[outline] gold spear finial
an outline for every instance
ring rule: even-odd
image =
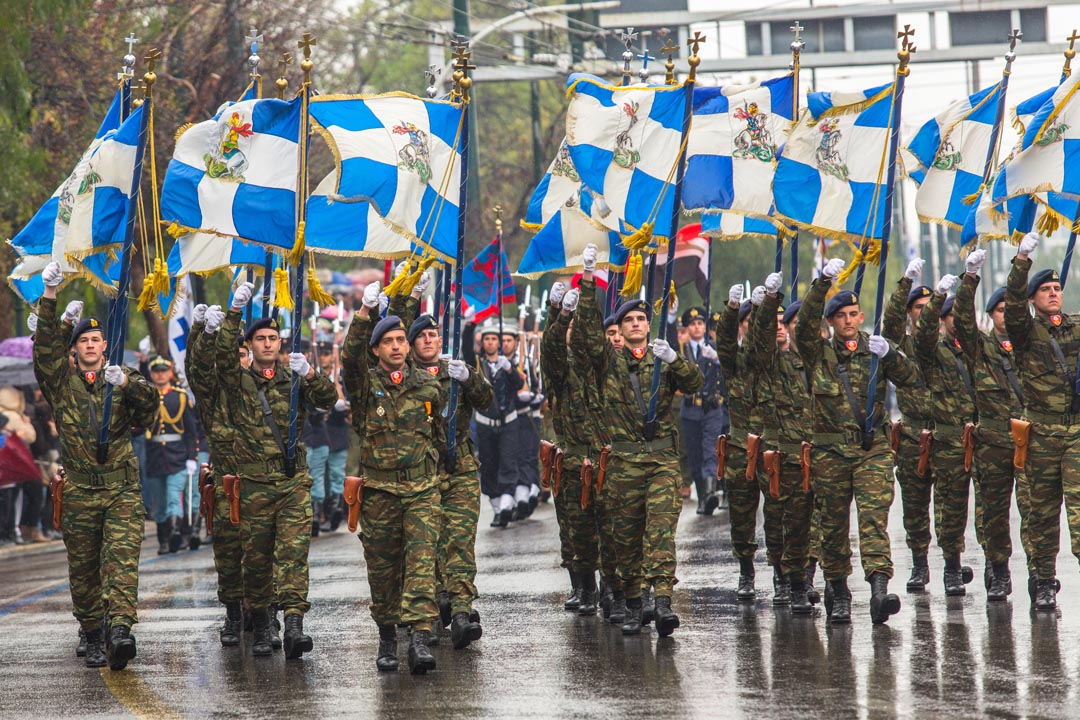
[[[670,85],[674,85],[676,81],[675,74],[675,66],[674,55],[681,47],[674,44],[672,38],[668,37],[665,45],[660,48],[660,52],[666,55],[667,59],[665,63],[666,73],[665,80],[665,84]]]
[[[699,56],[699,46],[706,41],[706,36],[702,35],[700,31],[695,31],[693,37],[688,40],[691,53],[687,60],[690,69],[688,82],[692,83],[696,82],[696,76],[697,68],[700,64],[701,60]]]
[[[1075,43],[1080,37],[1078,34],[1076,29],[1073,29],[1071,34],[1067,39],[1069,43],[1069,47],[1064,51],[1065,61],[1062,72],[1063,76],[1067,78],[1071,75],[1071,63],[1076,54],[1074,47]]]
[[[501,233],[503,229],[502,218],[503,210],[501,205],[496,204],[493,209],[493,212],[495,216],[495,225],[497,233]]]
[[[304,58],[299,65],[304,74],[304,84],[310,84],[310,73],[313,67],[313,63],[310,58],[311,56],[311,47],[317,44],[316,38],[309,32],[305,32],[302,39],[297,43],[297,47],[303,50]]]
[[[897,73],[905,76],[909,74],[909,70],[908,66],[911,54],[916,52],[916,47],[910,39],[915,35],[915,31],[909,24],[905,24],[904,29],[897,32],[897,38],[901,40],[902,46],[900,51],[898,51],[898,58],[900,63]]]
[[[278,62],[278,77],[275,83],[278,94],[278,99],[283,99],[288,85],[286,74],[287,67],[292,64],[293,60],[292,55],[286,51]]]
[[[149,99],[152,93],[152,87],[156,80],[155,65],[157,60],[162,57],[162,53],[155,48],[151,48],[144,59],[147,65],[147,69],[143,76],[144,90],[144,97]]]

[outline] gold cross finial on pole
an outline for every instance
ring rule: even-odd
[[[495,216],[495,225],[497,233],[501,233],[503,228],[502,227],[502,218],[503,210],[501,205],[496,204],[493,209],[493,212]]]
[[[1015,50],[1018,43],[1023,37],[1023,34],[1019,28],[1014,28],[1007,38],[1010,44],[1009,49],[1005,56],[1006,62],[1006,66],[1004,72],[1006,75],[1011,73],[1011,67],[1016,57]]]
[[[290,53],[286,52],[278,62],[278,77],[275,83],[278,93],[278,99],[284,99],[285,91],[288,85],[288,81],[286,77],[287,66],[292,64],[293,59]]]
[[[467,102],[469,98],[469,91],[473,81],[468,75],[469,71],[477,67],[470,63],[471,54],[466,40],[462,39],[462,42],[456,46],[453,55],[454,66],[453,79],[457,91],[463,102]]]
[[[1070,36],[1067,39],[1069,43],[1069,47],[1064,51],[1065,61],[1062,72],[1063,76],[1067,78],[1071,75],[1071,63],[1076,54],[1074,47],[1077,40],[1080,40],[1080,36],[1075,28],[1073,29]]]
[[[144,59],[147,65],[147,70],[143,77],[144,85],[144,97],[149,98],[152,92],[152,87],[156,80],[155,65],[156,61],[162,57],[162,53],[155,48],[151,48]]]
[[[298,41],[297,47],[303,50],[304,58],[299,65],[304,74],[304,84],[310,84],[310,74],[313,67],[313,63],[310,58],[311,56],[311,47],[317,44],[316,38],[309,32],[305,32],[302,39]]]
[[[904,29],[897,32],[897,38],[901,40],[902,47],[898,54],[898,58],[900,62],[898,73],[905,76],[909,73],[908,66],[910,59],[910,55],[916,51],[916,47],[910,39],[915,35],[915,31],[909,24],[905,24]]]
[[[700,64],[699,49],[701,44],[706,41],[706,37],[699,31],[695,31],[693,36],[688,41],[691,53],[687,60],[690,70],[688,82],[692,83],[696,81],[696,76],[697,68]]]
[[[660,48],[660,52],[666,55],[667,59],[665,63],[666,72],[665,83],[669,85],[675,84],[675,76],[674,72],[675,68],[674,55],[681,47],[674,44],[672,39],[668,37],[665,45]]]

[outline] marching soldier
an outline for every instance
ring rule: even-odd
[[[1067,510],[1073,554],[1080,556],[1080,522],[1076,508],[1080,506],[1080,460],[1076,454],[1080,436],[1080,398],[1077,393],[1077,361],[1080,354],[1080,315],[1062,313],[1061,281],[1056,271],[1045,268],[1029,277],[1033,254],[1039,245],[1039,235],[1030,232],[1021,242],[1008,278],[1005,299],[1005,324],[1016,358],[1026,404],[1025,419],[1028,424],[1014,422],[1013,439],[1019,447],[1026,450],[1023,466],[1029,497],[1028,520],[1032,557],[1038,577],[1035,596],[1036,610],[1053,611],[1056,607],[1056,562],[1059,546],[1061,505],[1064,498]]]
[[[446,398],[435,375],[407,364],[409,348],[405,325],[399,317],[391,314],[377,322],[373,319],[381,286],[376,281],[365,288],[361,306],[351,323],[342,353],[343,377],[350,402],[354,427],[361,440],[360,453],[364,475],[359,497],[361,532],[371,597],[370,612],[379,628],[380,641],[376,664],[380,671],[397,670],[396,626],[401,623],[411,627],[408,659],[411,674],[424,674],[437,665],[428,647],[432,626],[439,613],[435,597],[435,560],[439,535],[439,454],[445,443],[440,418]],[[468,379],[467,367],[463,361],[454,361],[446,367],[452,378]]]
[[[682,314],[681,323],[688,333],[688,341],[679,349],[682,355],[699,366],[705,379],[704,388],[692,395],[684,396],[680,408],[681,426],[684,434],[689,462],[698,500],[697,515],[712,515],[719,504],[719,496],[716,489],[717,459],[715,448],[717,438],[723,433],[724,413],[722,406],[725,393],[724,379],[718,362],[707,357],[717,354],[706,337],[705,308],[691,307]],[[711,352],[704,350],[710,346]]]
[[[515,508],[514,519],[519,520],[530,517],[538,502],[540,489],[538,461],[540,444],[540,428],[541,414],[539,408],[543,401],[537,382],[538,375],[532,361],[524,351],[526,339],[519,329],[504,322],[500,353],[514,364],[516,359],[521,358],[514,367],[522,379],[522,386],[517,392],[514,404],[518,419],[510,423],[517,433],[516,449],[518,457],[518,478],[514,493]]]
[[[854,499],[858,512],[860,555],[865,576],[871,587],[870,619],[878,625],[900,610],[900,598],[888,592],[888,582],[893,573],[887,524],[893,497],[892,461],[888,440],[883,429],[885,385],[887,379],[899,387],[908,387],[920,379],[915,365],[880,335],[869,336],[860,330],[864,318],[854,292],[840,291],[825,303],[832,282],[843,268],[844,260],[832,259],[825,264],[821,276],[815,280],[799,311],[796,341],[808,372],[815,401],[815,414],[812,459],[814,494],[820,501],[821,541],[821,565],[826,580],[825,603],[829,623],[850,623],[851,596],[846,577],[851,574],[850,505]],[[875,403],[871,418],[871,432],[866,432],[866,413],[871,353],[879,357]],[[832,340],[822,339],[819,330],[822,315],[832,327]]]
[[[606,465],[598,469],[607,476],[602,494],[611,493],[619,574],[623,581],[627,607],[622,633],[629,635],[641,633],[643,581],[654,589],[656,630],[661,637],[670,635],[679,625],[679,619],[671,607],[671,596],[676,580],[675,534],[681,507],[680,476],[671,407],[674,392],[696,393],[705,382],[699,368],[678,355],[667,341],[659,337],[648,344],[650,308],[642,300],[625,301],[614,313],[626,345],[618,353],[605,338],[593,274],[596,266],[596,246],[589,243],[584,250],[580,303],[571,332],[571,348],[578,357],[588,357],[595,367],[604,407],[604,421],[598,437],[611,446]],[[656,402],[655,427],[644,427],[648,406],[645,399],[656,362],[663,363]]]
[[[230,309],[223,321],[215,315],[213,323],[220,326],[216,340],[216,368],[228,405],[229,416],[236,429],[233,446],[239,494],[240,532],[243,550],[245,593],[250,603],[254,637],[252,651],[255,656],[268,656],[273,651],[269,609],[274,599],[284,614],[283,645],[286,659],[298,659],[313,648],[312,638],[303,632],[303,616],[311,608],[307,598],[311,513],[311,477],[307,470],[305,451],[301,443],[296,443],[294,459],[287,460],[285,441],[289,426],[291,390],[294,373],[301,376],[296,428],[301,429],[308,405],[326,410],[334,405],[338,394],[328,377],[316,374],[302,353],[290,353],[287,368],[276,359],[282,343],[276,319],[268,318],[252,323],[245,336],[252,353],[252,366],[245,370],[238,359],[235,340],[241,329],[241,311],[251,297],[253,285],[245,282],[236,289]]]
[[[139,374],[122,366],[106,364],[105,328],[97,318],[79,319],[82,302],[70,303],[62,320],[56,317],[56,293],[64,275],[58,262],[50,262],[42,272],[45,289],[38,306],[38,321],[33,349],[34,369],[43,394],[52,407],[60,441],[60,458],[66,474],[54,490],[54,503],[58,503],[68,559],[73,612],[86,639],[85,666],[122,670],[137,653],[131,627],[137,622],[138,566],[144,519],[138,464],[131,445],[130,427],[148,427],[154,420],[159,405],[156,390]],[[106,446],[98,448],[99,428],[103,418],[107,385],[112,387],[112,405]],[[61,335],[62,322],[76,323],[70,337]]]

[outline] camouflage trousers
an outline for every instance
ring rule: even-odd
[[[757,549],[756,528],[758,507],[762,500],[762,482],[767,490],[767,479],[763,480],[763,454],[759,453],[756,477],[753,481],[746,479],[747,456],[745,449],[729,444],[727,462],[724,475],[729,514],[730,528],[734,557],[753,559]],[[773,567],[781,562],[783,551],[783,510],[765,491],[763,505],[764,530],[768,563]]]
[[[808,543],[808,559],[812,562],[817,562],[821,554],[821,503],[819,497],[813,494],[813,480],[811,484],[812,507],[809,538]]]
[[[1074,556],[1080,557],[1080,425],[1064,426],[1032,423],[1025,467],[1030,506],[1028,514],[1029,536],[1032,547],[1032,559],[1039,578],[1050,579],[1056,575],[1056,562],[1059,549],[1061,505],[1064,500]]]
[[[888,517],[894,494],[891,453],[883,435],[879,434],[870,450],[865,452],[855,445],[815,447],[812,456],[812,488],[821,505],[821,551],[820,562],[825,580],[835,580],[852,574],[850,535],[850,510],[853,499],[857,509],[860,556],[865,577],[879,571],[891,579],[893,572],[888,531]]]
[[[657,597],[670,597],[677,581],[675,536],[682,502],[678,490],[681,484],[678,456],[673,448],[648,454],[610,454],[608,461],[605,484],[602,494],[606,508],[610,509],[615,541],[615,553],[619,575],[628,598],[639,598],[643,582],[652,585]]]
[[[223,472],[216,471],[213,479],[215,490],[215,499],[213,511],[213,547],[214,563],[218,578],[218,598],[221,603],[241,602],[245,600],[244,588],[243,551],[240,533],[240,525],[232,525],[230,517],[230,506],[224,492]]]
[[[981,436],[977,442],[973,467],[977,488],[976,527],[981,529],[982,544],[987,561],[994,564],[1008,562],[1012,553],[1011,528],[1011,503],[1015,485],[1017,503],[1021,517],[1021,542],[1030,563],[1031,552],[1028,534],[1030,524],[1024,521],[1028,514],[1026,488],[1022,490],[1022,481],[1015,472],[1013,464],[1014,447],[1010,444],[988,443]]]
[[[69,570],[69,581],[74,615],[85,632],[99,629],[105,620],[130,627],[138,622],[137,613],[140,550],[143,537],[145,511],[138,482],[138,468],[129,472],[128,482],[122,486],[93,489],[75,481],[70,472],[63,495],[62,508],[63,539],[66,547]]]
[[[560,492],[556,495],[553,487],[552,492],[560,538],[560,567],[572,571],[574,554],[570,533],[570,523],[567,513],[567,502],[560,482]]]
[[[566,454],[560,489],[560,496],[565,504],[565,513],[569,530],[569,537],[572,549],[572,569],[574,573],[594,572],[598,569],[600,556],[599,547],[599,536],[594,501],[585,510],[581,508],[582,487],[581,473],[584,456]]]
[[[781,457],[779,495],[774,498],[770,492],[768,475],[764,472],[758,473],[761,490],[765,498],[765,511],[779,517],[778,521],[774,518],[773,523],[779,525],[779,538],[774,560],[774,547],[768,540],[770,521],[768,513],[766,517],[766,539],[770,566],[778,567],[783,574],[804,570],[808,563],[811,521],[814,505],[814,498],[812,490],[808,492],[803,489],[802,469],[797,457],[792,462],[789,454]]]
[[[436,486],[428,490],[412,495],[398,495],[365,487],[361,507],[361,533],[371,598],[370,613],[376,624],[410,624],[414,630],[430,630],[438,612],[435,597],[436,550],[439,540],[440,493]]]
[[[932,461],[934,481],[934,512],[937,543],[945,557],[959,556],[965,549],[965,533],[967,525],[971,474],[964,470],[964,449],[959,435],[943,437],[940,432],[935,435],[932,451]]]
[[[312,518],[310,491],[312,478],[305,470],[288,479],[281,475],[269,482],[258,482],[247,477],[240,478],[240,530],[243,564],[243,584],[249,605],[256,610],[267,609],[272,602],[287,615],[307,613],[310,607],[308,600],[308,557]]]
[[[453,614],[460,612],[471,613],[473,600],[477,597],[475,582],[476,571],[475,544],[480,506],[480,490],[477,470],[473,468],[444,478],[440,485],[440,528],[437,551],[437,573],[442,588],[449,593]]]
[[[932,495],[934,484],[934,470],[931,464],[927,471],[927,477],[923,478],[918,475],[919,454],[917,441],[912,439],[905,433],[900,445],[896,463],[896,477],[900,487],[906,543],[913,556],[920,557],[928,554],[931,541],[930,514]]]

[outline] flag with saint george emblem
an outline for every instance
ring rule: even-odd
[[[516,302],[516,295],[514,281],[509,269],[505,253],[496,237],[486,246],[463,268],[462,294],[466,303],[475,310],[474,322],[479,322],[497,312],[500,292],[504,303]]]
[[[307,229],[306,234],[307,247],[312,250],[331,252],[338,255],[354,255],[384,259],[409,257],[417,246],[405,235],[395,231],[370,202],[363,201],[351,203],[338,197],[337,170],[332,170],[316,187],[306,202]]]

